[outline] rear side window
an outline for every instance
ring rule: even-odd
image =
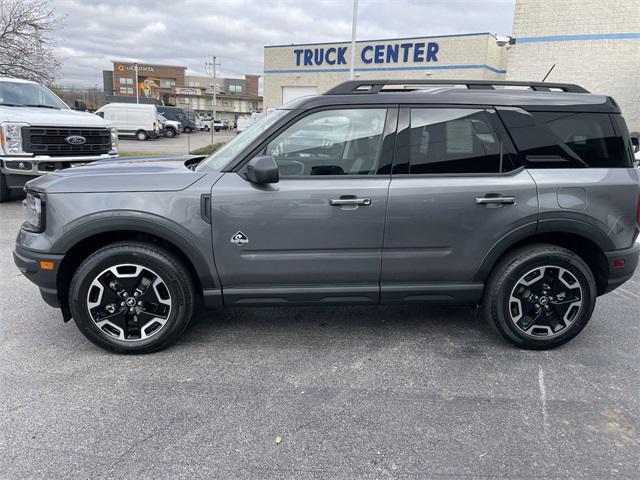
[[[617,135],[610,115],[605,113],[563,112],[525,112],[519,109],[498,109],[499,114],[505,123],[517,147],[525,159],[526,164],[531,168],[596,168],[629,167],[631,163],[623,137]]]
[[[504,151],[499,137],[493,128],[487,113],[483,109],[429,108],[413,108],[411,112],[408,145],[401,145],[401,156],[406,157],[408,152],[410,174],[449,174],[498,173],[503,171]]]

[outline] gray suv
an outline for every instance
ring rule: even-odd
[[[365,81],[348,81],[319,96],[300,99],[269,114],[209,157],[121,159],[53,173],[27,183],[26,220],[18,234],[14,256],[19,269],[38,286],[46,303],[61,309],[64,320],[72,319],[91,342],[116,353],[155,352],[173,343],[188,326],[197,296],[209,307],[223,306],[433,303],[481,305],[484,316],[504,338],[520,348],[547,349],[566,343],[586,327],[597,299],[631,278],[639,259],[640,174],[634,167],[634,146],[616,101],[569,84],[473,81]]]

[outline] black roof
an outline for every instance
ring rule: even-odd
[[[617,103],[609,96],[591,94],[582,87],[571,84],[524,82],[460,80],[362,80],[345,82],[331,89],[323,95],[298,99],[282,107],[293,109],[307,109],[321,106],[338,105],[364,105],[368,104],[401,105],[429,104],[434,105],[451,105],[504,106],[519,107],[531,111],[566,111],[620,113]],[[515,86],[519,89],[506,88]]]

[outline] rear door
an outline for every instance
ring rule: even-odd
[[[482,280],[479,269],[494,247],[503,240],[535,233],[538,211],[538,202],[535,183],[527,171],[512,164],[513,147],[494,111],[489,108],[418,107],[401,109],[399,121],[397,148],[389,194],[389,204],[386,222],[381,280],[382,302],[407,301],[477,301],[482,292]]]
[[[377,106],[322,109],[305,114],[266,142],[257,153],[274,156],[280,171],[280,182],[267,186],[257,186],[244,179],[242,171],[225,174],[212,189],[212,216],[215,261],[222,285],[225,304],[308,302],[350,302],[375,303],[379,301],[379,282],[384,223],[397,115],[397,109]]]

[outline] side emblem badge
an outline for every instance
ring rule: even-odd
[[[248,237],[243,233],[243,232],[239,231],[237,233],[232,236],[230,241],[235,244],[239,246],[248,243],[249,241]]]

